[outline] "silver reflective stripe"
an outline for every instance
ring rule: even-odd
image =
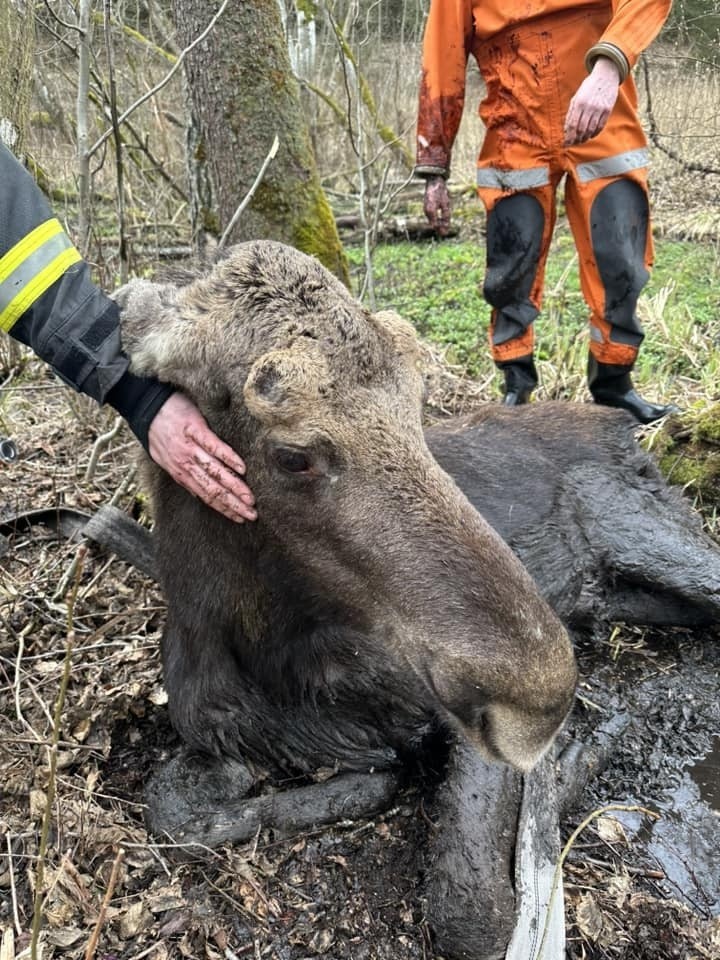
[[[535,168],[506,170],[491,167],[477,168],[476,184],[480,187],[507,190],[525,190],[545,186],[550,183],[549,168],[545,166]]]
[[[66,233],[59,233],[45,241],[38,249],[26,257],[0,285],[0,314],[2,314],[19,292],[45,268],[55,260],[57,256],[74,245]]]
[[[590,327],[590,337],[593,341],[601,343],[603,342],[603,337],[602,333],[599,328],[591,324]]]
[[[647,166],[649,161],[649,150],[643,147],[591,162],[580,164],[576,167],[578,178],[581,182],[587,182],[597,179],[615,176]]]

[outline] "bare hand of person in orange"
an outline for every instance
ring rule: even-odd
[[[197,407],[182,393],[177,392],[171,395],[152,420],[148,435],[149,453],[153,460],[170,474],[176,482],[227,518],[239,523],[257,518],[252,492],[240,476],[245,473],[245,465],[239,456],[213,433]]]
[[[431,176],[426,179],[424,202],[424,212],[430,224],[440,236],[445,236],[449,231],[451,215],[450,199],[445,178],[440,176]]]
[[[582,143],[596,136],[601,132],[608,120],[617,99],[619,84],[619,72],[612,60],[600,56],[596,61],[590,74],[583,82],[570,103],[564,126],[565,144],[569,146]]]

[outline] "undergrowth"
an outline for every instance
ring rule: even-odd
[[[656,240],[656,262],[651,279],[644,291],[638,308],[646,334],[635,372],[635,382],[649,394],[686,403],[716,398],[720,381],[720,249],[711,242],[667,240]],[[462,239],[426,242],[401,242],[379,246],[374,255],[375,286],[378,309],[394,309],[413,323],[420,335],[444,350],[446,359],[478,379],[493,374],[487,341],[490,311],[483,299],[484,247]],[[543,310],[536,324],[536,353],[541,379],[538,396],[575,398],[584,391],[587,350],[587,310],[580,289],[575,248],[568,229],[559,224],[548,259]],[[348,252],[356,280],[363,272],[362,250],[351,247]]]

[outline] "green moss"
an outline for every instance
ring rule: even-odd
[[[700,412],[692,426],[692,438],[695,443],[705,442],[720,445],[720,404],[715,404]]]
[[[711,453],[697,458],[687,453],[676,450],[665,454],[658,459],[659,468],[668,481],[673,484],[689,488],[708,499],[717,499],[718,493],[718,483],[720,479],[720,453]]]
[[[296,0],[296,6],[298,11],[304,14],[305,18],[310,21],[316,18],[318,10],[318,5],[317,0]]]
[[[308,191],[307,202],[303,209],[302,214],[294,226],[292,242],[295,247],[307,254],[315,257],[347,286],[350,284],[348,262],[337,231],[332,211],[323,193],[319,188],[315,189],[311,185]]]

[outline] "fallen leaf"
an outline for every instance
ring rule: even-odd
[[[594,897],[589,893],[582,896],[576,910],[576,924],[582,936],[594,942],[598,940],[602,933],[604,920],[602,913]]]
[[[619,821],[611,817],[599,817],[596,821],[596,827],[598,835],[607,843],[615,843],[627,845],[627,837],[623,828]]]
[[[130,905],[126,911],[121,915],[119,923],[119,934],[122,940],[126,940],[130,939],[146,929],[152,924],[153,920],[152,915],[145,905],[141,900]]]

